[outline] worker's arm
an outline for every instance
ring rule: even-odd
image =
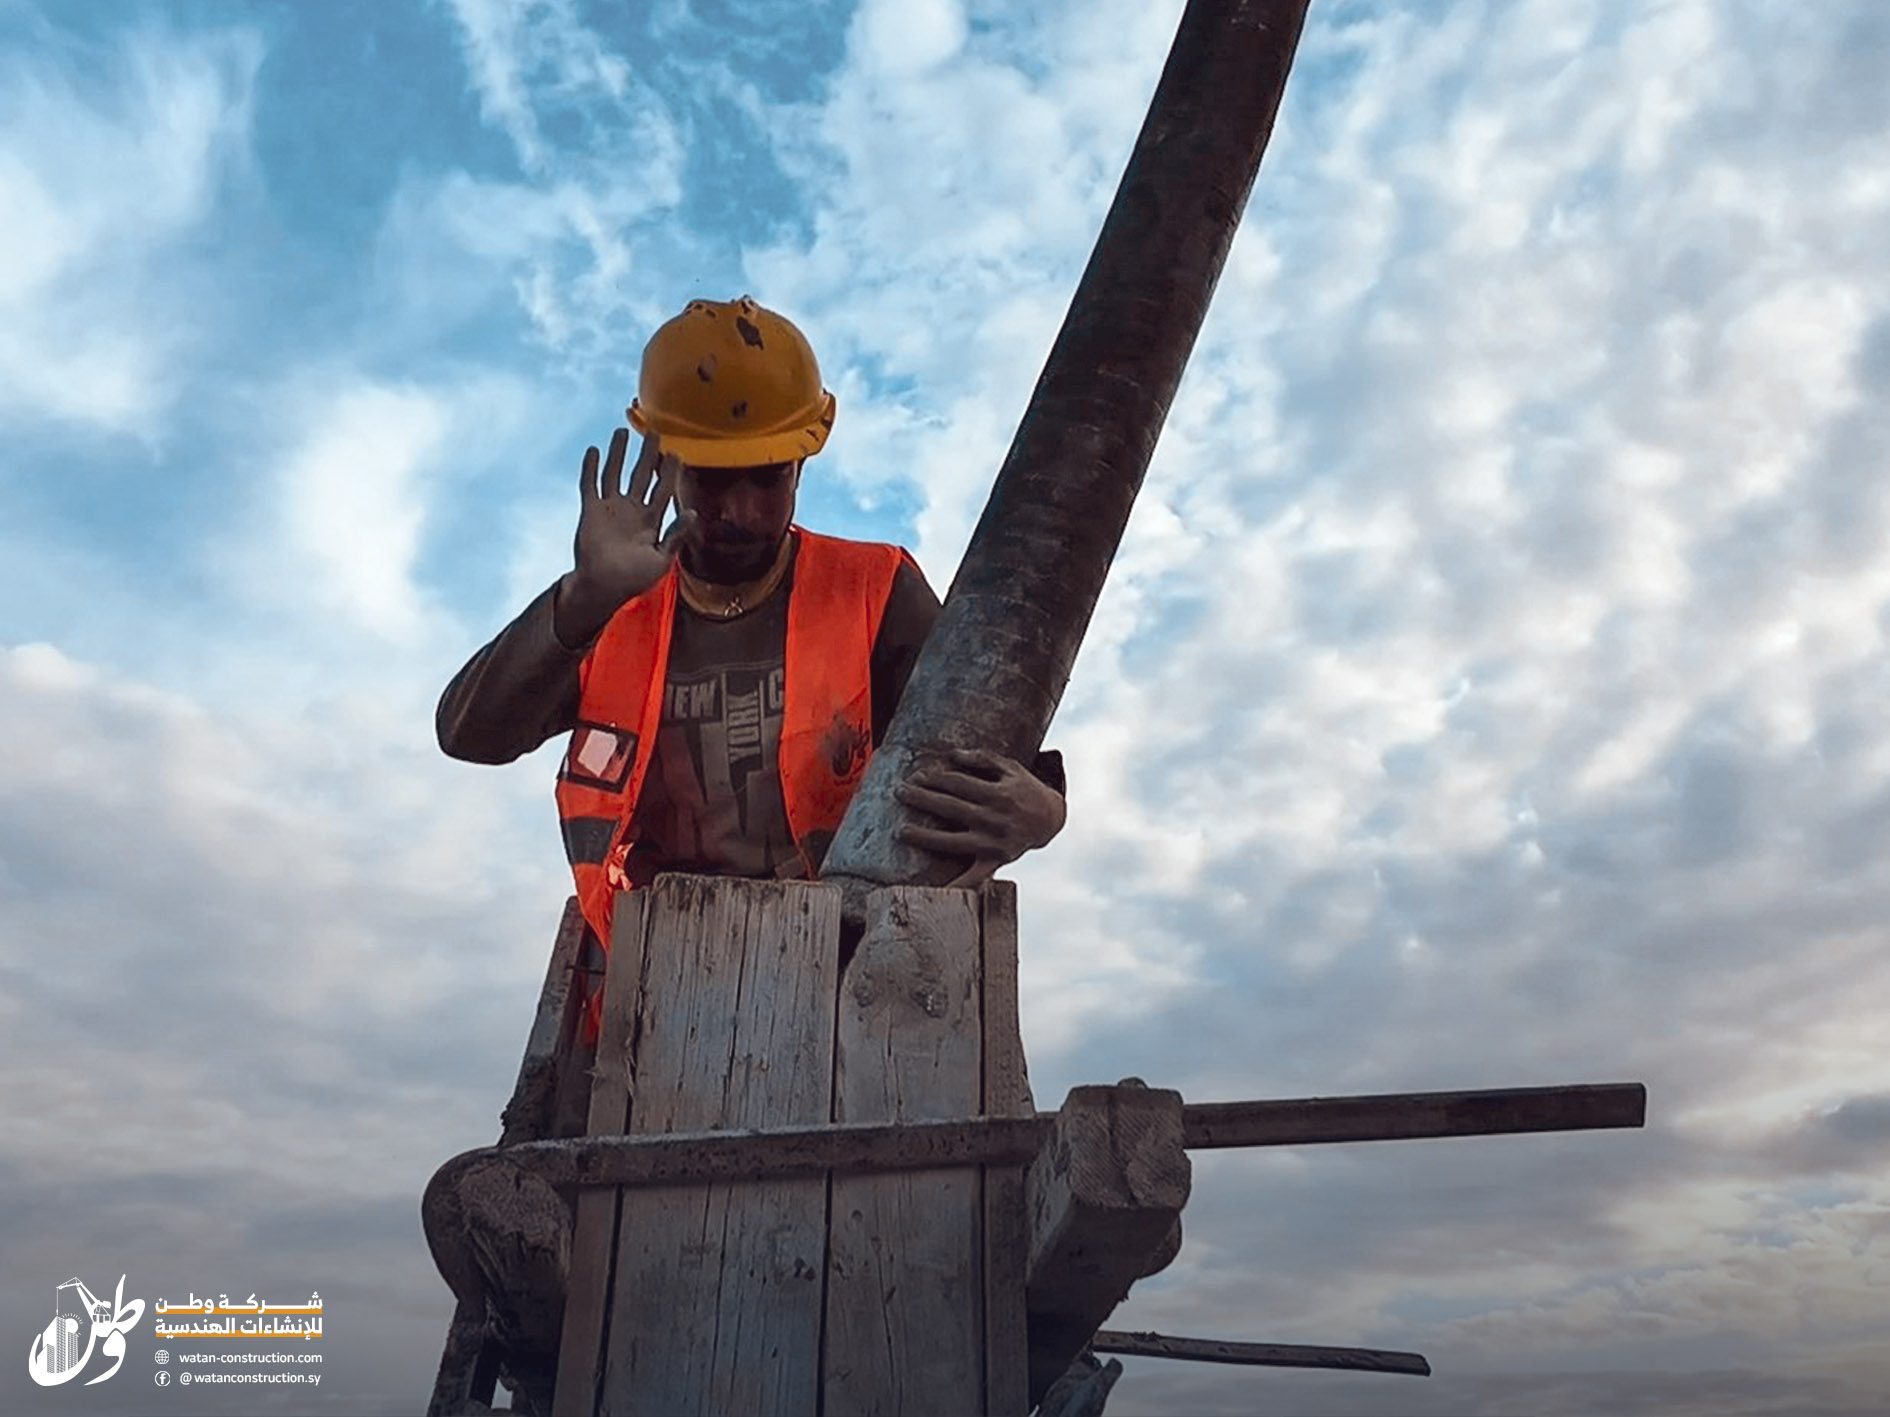
[[[586,617],[573,617],[566,575],[538,596],[490,642],[476,652],[447,685],[435,715],[439,746],[451,757],[476,763],[499,764],[510,762],[574,726],[579,698],[579,665],[605,620],[589,626]],[[573,639],[569,643],[559,634],[561,629]]]
[[[574,567],[544,592],[461,669],[447,687],[435,714],[440,747],[455,759],[494,764],[510,762],[574,726],[579,700],[579,665],[617,608],[658,581],[696,524],[693,514],[682,515],[666,537],[657,535],[672,497],[673,474],[652,435],[645,438],[626,490],[621,483],[628,430],[618,428],[600,467],[598,448],[588,448],[581,467],[581,509],[574,545]]]

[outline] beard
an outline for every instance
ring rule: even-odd
[[[738,584],[758,579],[768,571],[779,550],[780,540],[742,536],[716,538],[707,536],[698,544],[686,546],[683,551],[684,564],[689,571],[703,580],[719,584]]]

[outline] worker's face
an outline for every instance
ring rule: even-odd
[[[699,541],[682,552],[689,571],[713,582],[734,583],[754,579],[767,572],[792,521],[801,463],[797,461],[741,468],[678,467],[677,498],[679,509],[695,511],[700,519]]]

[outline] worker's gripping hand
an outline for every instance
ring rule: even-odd
[[[674,457],[662,454],[656,434],[645,435],[626,489],[621,476],[629,432],[620,426],[613,434],[600,473],[598,448],[587,448],[580,477],[581,511],[574,542],[574,566],[570,586],[572,600],[587,610],[601,610],[606,617],[626,601],[650,588],[665,574],[684,541],[696,535],[697,519],[693,512],[682,512],[667,536],[658,535],[675,493],[676,465]]]
[[[951,765],[921,765],[893,790],[897,800],[944,823],[943,828],[906,823],[897,828],[896,838],[914,847],[966,860],[965,869],[947,885],[969,886],[978,884],[1029,850],[1047,844],[1063,827],[1067,813],[1063,797],[1012,758],[987,751],[953,749],[945,755]]]

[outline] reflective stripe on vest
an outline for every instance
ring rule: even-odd
[[[807,875],[841,821],[872,752],[871,653],[898,566],[911,560],[900,547],[822,536],[795,526],[798,541],[789,593],[778,765],[788,825]],[[555,789],[562,831],[582,914],[608,957],[615,892],[630,887],[623,871],[636,802],[651,760],[658,731],[678,592],[674,566],[660,582],[618,609],[580,665],[580,706]],[[601,988],[584,1001],[583,1043],[594,1047],[601,1026]]]

